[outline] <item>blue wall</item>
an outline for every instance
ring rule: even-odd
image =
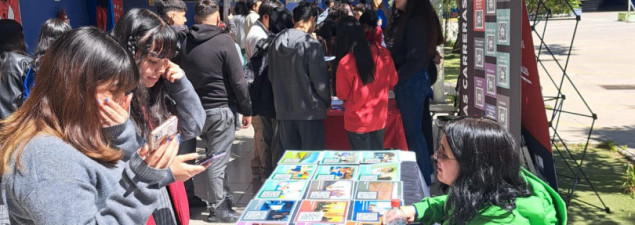
[[[35,49],[40,27],[48,19],[57,17],[57,14],[60,9],[65,9],[73,28],[89,25],[90,23],[89,9],[88,5],[93,1],[81,0],[63,0],[56,2],[53,0],[39,0],[35,1],[31,0],[20,0],[20,5],[22,24],[24,28],[25,39],[28,46],[28,52],[32,53]]]

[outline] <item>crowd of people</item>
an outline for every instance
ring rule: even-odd
[[[193,180],[193,194],[204,201],[210,212],[208,222],[235,222],[239,216],[233,208],[233,197],[229,188],[227,168],[236,130],[254,125],[254,154],[251,166],[254,183],[258,186],[269,176],[284,150],[320,150],[326,148],[323,120],[334,96],[344,101],[344,127],[353,150],[384,150],[384,130],[388,113],[389,90],[393,90],[402,118],[408,148],[416,153],[418,165],[427,184],[432,183],[432,126],[429,109],[432,77],[440,58],[435,47],[443,42],[438,16],[428,0],[395,0],[391,7],[381,0],[364,1],[354,6],[347,0],[327,0],[323,11],[313,2],[301,1],[290,11],[277,0],[249,0],[236,2],[232,14],[223,19],[221,6],[215,0],[199,0],[194,9],[194,25],[186,27],[187,5],[181,0],[157,0],[157,13],[147,9],[129,9],[118,21],[109,34],[92,27],[71,28],[66,21],[51,18],[42,25],[37,46],[32,58],[27,52],[21,25],[13,20],[0,20],[0,165],[2,201],[12,224],[184,224],[190,219],[184,182]],[[448,209],[462,215],[456,219],[460,224],[475,218],[474,210],[488,202],[509,211],[514,209],[508,200],[531,195],[518,167],[507,172],[511,178],[501,178],[501,183],[512,182],[501,199],[462,199],[464,182],[450,169],[444,169],[438,180],[449,185],[456,184],[448,198],[435,200],[436,205],[407,208],[411,219],[421,219],[426,215],[416,210],[444,210],[445,200],[457,208]],[[147,139],[154,129],[174,117],[178,118],[178,133],[169,137],[155,148],[148,146]],[[455,145],[463,138],[451,131],[443,140],[444,154],[461,158],[466,147]],[[196,137],[201,137],[205,146],[205,156],[199,156],[195,151]],[[468,200],[478,202],[470,208],[461,206]],[[211,157],[215,159],[203,164],[195,163]]]

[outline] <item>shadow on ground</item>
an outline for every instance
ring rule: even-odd
[[[599,142],[603,141],[608,140],[614,141],[617,146],[626,145],[630,148],[635,148],[635,126],[620,126],[618,127],[611,127],[598,129],[594,129],[593,134],[593,139]]]
[[[568,152],[560,146],[559,151],[554,148],[555,165],[558,172],[559,191],[566,203],[569,198],[567,194],[573,188],[575,183],[574,175],[577,171],[580,177],[568,207],[569,224],[622,224],[635,222],[635,213],[632,207],[635,203],[635,199],[623,193],[623,189],[622,185],[625,180],[624,176],[626,169],[627,161],[617,154],[603,149],[589,148],[585,154],[578,145],[574,146],[568,146],[572,151]],[[578,163],[582,163],[582,170],[596,190],[600,197],[611,210],[612,214],[607,214],[602,204],[591,187],[578,171],[571,160],[571,156],[577,159]],[[572,170],[568,168],[563,157],[572,166]]]

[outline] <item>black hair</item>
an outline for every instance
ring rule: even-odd
[[[365,4],[358,4],[353,7],[353,11],[359,11],[363,13],[368,10],[367,9],[367,8]]]
[[[122,16],[113,29],[113,35],[123,46],[127,46],[129,53],[136,61],[138,66],[149,55],[158,58],[172,58],[176,56],[178,38],[174,30],[163,20],[155,13],[147,9],[137,9],[135,8],[128,11]],[[133,99],[131,105],[131,116],[137,127],[137,132],[145,137],[150,131],[148,122],[155,125],[161,124],[170,114],[176,114],[176,108],[173,101],[168,95],[165,80],[161,75],[158,82],[153,87],[149,88],[144,87],[140,81],[138,88],[134,91]]]
[[[402,41],[406,28],[411,20],[417,20],[417,29],[424,29],[428,35],[428,56],[433,58],[436,54],[436,46],[444,43],[444,40],[438,16],[430,1],[422,0],[408,0],[406,6],[407,10],[404,12],[397,9],[393,4],[393,15],[397,15],[391,18],[391,22],[388,29],[387,36],[391,38],[386,42],[393,43]]]
[[[187,8],[186,3],[182,0],[161,0],[157,2],[157,6],[156,6],[158,14],[163,17],[166,18],[168,12],[173,11],[186,12]]]
[[[276,34],[285,30],[293,27],[293,21],[292,17],[293,17],[292,13],[285,7],[277,7],[272,10],[272,11],[269,22],[269,31],[273,33],[274,34]]]
[[[220,9],[219,5],[214,1],[210,0],[201,0],[196,4],[195,9],[195,15],[202,19],[206,18],[211,15],[219,11]]]
[[[265,15],[269,17],[271,16],[271,13],[274,8],[278,6],[277,5],[276,1],[270,0],[267,0],[263,1],[260,7],[258,12],[259,16],[259,19],[261,22]]]
[[[14,20],[8,19],[0,19],[0,33],[3,35],[0,35],[0,55],[6,52],[17,52],[26,55],[26,45],[24,39],[23,28],[19,23]]]
[[[311,2],[304,0],[297,4],[293,10],[293,19],[295,23],[302,21],[307,21],[311,19],[311,17],[317,18],[318,14],[318,10],[316,5],[312,2]]]
[[[246,2],[239,1],[241,2],[236,2],[234,9],[234,14],[236,15],[240,15],[247,16],[249,13],[250,12],[249,9],[245,3]]]
[[[245,2],[248,9],[248,10],[252,10],[254,6],[256,6],[258,1],[262,2],[262,0],[246,0]]]
[[[375,63],[372,56],[369,43],[366,39],[362,26],[358,20],[351,16],[348,16],[340,20],[337,27],[338,33],[336,48],[336,62],[338,62],[349,53],[352,53],[355,60],[358,73],[360,79],[364,85],[371,83],[375,80]],[[337,71],[336,67],[334,71]]]
[[[348,16],[348,11],[345,6],[344,3],[338,2],[336,2],[333,7],[330,7],[329,10],[327,17],[327,18],[332,20],[334,21],[338,21],[343,18],[347,16]]]
[[[359,19],[360,23],[371,27],[374,29],[378,26],[378,18],[377,13],[373,10],[366,10]]]
[[[448,217],[450,224],[465,224],[472,220],[480,211],[492,205],[496,205],[509,212],[516,208],[515,202],[517,197],[524,197],[532,195],[532,189],[520,175],[520,166],[519,149],[512,135],[501,125],[495,121],[485,118],[461,118],[445,125],[443,130],[448,144],[460,167],[459,175],[449,189],[447,204],[445,208],[446,212],[454,211]]]
[[[51,18],[46,21],[42,26],[39,33],[38,41],[36,50],[34,54],[34,59],[31,66],[35,71],[37,71],[43,57],[50,45],[65,33],[71,30],[71,26],[60,19],[56,18]]]

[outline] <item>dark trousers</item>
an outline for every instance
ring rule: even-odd
[[[362,133],[356,133],[347,131],[348,139],[352,150],[384,150],[384,128],[379,130],[370,132]]]
[[[434,143],[433,136],[433,122],[432,117],[430,111],[430,98],[426,98],[425,102],[424,103],[424,108],[422,118],[422,131],[427,142],[426,142],[428,147],[429,155],[432,156],[435,150],[433,144]]]
[[[278,127],[280,138],[281,146],[283,150],[323,150],[325,147],[325,132],[323,122],[323,120],[278,120]]]
[[[424,108],[425,100],[429,98],[430,86],[430,82],[427,76],[426,68],[406,80],[399,81],[394,90],[397,104],[402,116],[402,120],[408,148],[416,153],[417,161],[423,176],[427,184],[431,183],[432,168],[427,141],[422,130],[422,114],[430,115],[429,111],[425,113]]]

